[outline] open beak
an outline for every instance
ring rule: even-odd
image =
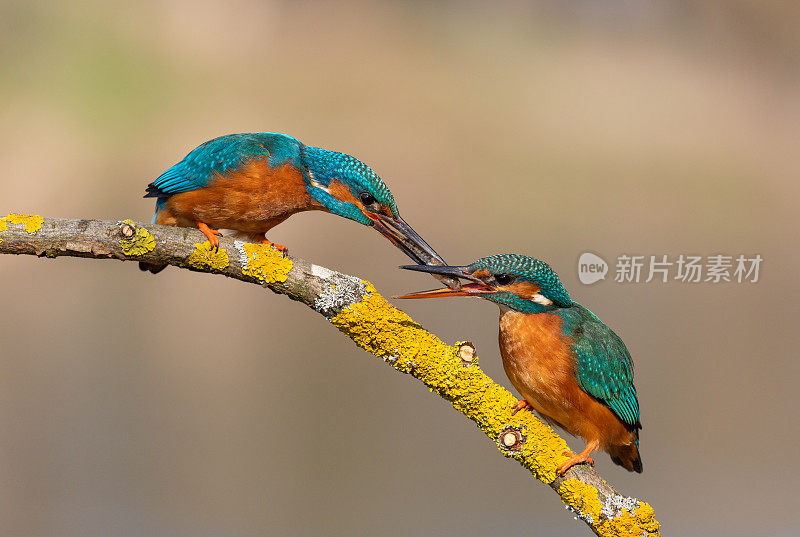
[[[446,288],[422,291],[394,297],[402,299],[434,298],[458,296],[478,296],[489,293],[496,292],[494,288],[482,282],[480,279],[473,277],[466,266],[454,266],[407,265],[399,267],[403,269],[424,272],[437,276],[441,276],[455,279],[462,278],[470,281],[470,283],[462,284],[456,288]]]
[[[378,231],[411,259],[423,266],[431,265],[440,266],[446,266],[445,262],[433,248],[425,242],[419,234],[399,215],[395,218],[387,215],[372,213],[364,213],[374,222],[374,228]],[[460,288],[460,280],[440,273],[430,273],[450,288]]]

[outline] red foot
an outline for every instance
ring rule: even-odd
[[[595,461],[588,455],[599,447],[599,442],[595,440],[589,442],[584,450],[580,454],[576,454],[570,450],[564,452],[563,455],[571,458],[559,464],[557,468],[557,472],[562,475],[574,465],[582,463],[587,463],[593,466]]]
[[[531,405],[525,400],[519,400],[514,406],[512,411],[512,415],[515,415],[519,410],[528,409],[532,411],[533,409]]]
[[[281,244],[273,243],[265,238],[260,239],[260,243],[263,244],[272,246],[275,250],[279,252],[285,257],[288,253],[288,247]]]
[[[199,229],[207,238],[212,248],[218,249],[219,245],[219,241],[218,236],[222,234],[218,230],[214,230],[210,228],[203,222],[197,224]]]

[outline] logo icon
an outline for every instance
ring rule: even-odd
[[[582,284],[590,285],[604,279],[609,269],[608,264],[604,259],[597,255],[590,252],[585,252],[579,256],[578,265],[578,277]]]

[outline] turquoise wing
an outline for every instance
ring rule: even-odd
[[[641,428],[639,407],[636,390],[633,381],[633,363],[629,353],[622,340],[609,328],[587,309],[581,307],[580,320],[572,326],[571,334],[576,362],[576,371],[578,383],[583,390],[597,399],[610,408],[623,422],[632,427]]]
[[[222,174],[240,167],[255,157],[269,158],[271,166],[300,156],[300,143],[292,137],[276,133],[245,133],[226,135],[207,141],[193,150],[179,162],[167,170],[148,186],[146,197],[167,197],[174,194],[193,190],[207,186],[210,180],[217,174]]]

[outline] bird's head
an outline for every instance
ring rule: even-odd
[[[305,147],[305,156],[307,164],[306,177],[306,189],[311,197],[321,204],[329,212],[374,228],[417,263],[426,264],[430,263],[445,265],[444,260],[401,218],[391,192],[379,176],[368,166],[350,155],[312,147]]]
[[[407,265],[400,268],[465,279],[470,283],[463,284],[459,290],[451,289],[441,289],[411,293],[396,298],[428,298],[458,296],[475,296],[492,301],[503,307],[525,313],[539,313],[572,305],[569,295],[556,274],[546,263],[531,257],[515,254],[501,254],[482,258],[466,266],[439,266]]]

